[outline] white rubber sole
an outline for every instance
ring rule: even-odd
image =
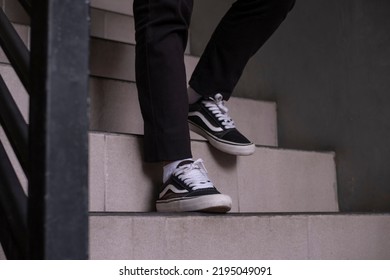
[[[219,150],[228,154],[240,156],[246,156],[254,154],[255,150],[255,146],[253,143],[246,145],[239,145],[235,143],[230,142],[221,140],[208,133],[194,124],[190,122],[189,121],[189,126],[190,130],[202,136],[207,139],[212,146]]]
[[[162,201],[156,201],[156,207],[158,212],[190,212],[199,211],[203,212],[224,213],[228,212],[231,208],[232,204],[232,200],[229,196],[221,194],[216,194],[212,195],[206,195],[185,199],[180,200]]]

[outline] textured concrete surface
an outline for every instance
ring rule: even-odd
[[[91,186],[89,189],[89,207],[90,211],[105,211],[105,203],[106,195],[105,197],[106,177],[106,143],[104,135],[90,135],[89,140],[89,145],[94,148],[94,150],[98,152],[89,153],[89,185]]]
[[[248,215],[210,215],[191,214],[189,215],[105,215],[101,216],[95,215],[90,216],[90,245],[91,259],[299,259],[390,259],[390,253],[390,215]]]
[[[135,33],[134,20],[133,16],[125,15],[110,11],[92,8],[91,11],[91,36],[104,39],[133,44],[135,44]],[[188,43],[185,52],[186,54],[190,54],[190,44]],[[190,37],[189,35],[188,42],[190,41]]]
[[[91,35],[97,37],[122,42],[135,44],[135,38],[134,21],[133,17],[105,11],[97,9],[91,9]]]
[[[91,56],[90,67],[91,74],[95,76],[111,78],[129,81],[135,81],[135,49],[133,45],[109,41],[95,38],[91,40],[90,58]]]
[[[259,149],[252,157],[239,157],[237,167],[239,202],[239,208],[240,212],[256,212],[261,209],[265,209],[268,212],[291,212],[292,209],[297,212],[317,212],[338,211],[337,188],[335,160],[333,153],[318,153],[299,151],[267,149]]]
[[[135,83],[133,83],[103,79],[92,78],[90,81],[90,94],[91,102],[90,125],[91,130],[110,132],[127,133],[142,135],[143,133],[143,123],[140,109],[138,101],[137,91]]]
[[[142,212],[155,211],[154,201],[158,192],[161,176],[160,165],[146,164],[142,162],[142,154],[141,139],[138,137],[128,137],[106,134],[90,133],[90,191],[93,195],[90,196],[90,211],[121,211],[125,209],[131,211]]]
[[[133,15],[133,0],[116,0],[112,1],[102,0],[91,0],[91,7],[99,8],[99,9],[111,11],[128,15]]]
[[[27,14],[23,8],[19,3],[19,1],[11,0],[1,0],[0,2],[0,6],[4,11],[7,16],[12,22],[22,24],[29,24],[30,22],[30,18]]]
[[[138,102],[137,90],[134,83],[98,78],[92,78],[90,84],[91,109],[90,126],[91,130],[108,132],[127,133],[143,135],[143,122]],[[243,133],[257,145],[272,146],[277,146],[276,107],[275,103],[250,100],[239,98],[231,98],[227,104],[229,108],[229,113],[233,118],[238,128]],[[191,138],[200,140],[204,138],[192,132]]]
[[[106,211],[117,211],[120,209],[135,209],[132,211],[153,211],[155,199],[161,182],[161,173],[160,166],[155,164],[147,164],[142,162],[141,145],[141,138],[120,137],[112,135],[106,135],[106,190]]]
[[[193,158],[203,158],[211,179],[220,191],[232,196],[234,203],[233,212],[301,212],[338,211],[336,189],[334,153],[301,152],[257,147],[255,155],[248,157],[238,157],[230,156],[216,150],[203,141],[192,141]],[[105,193],[105,203],[97,202],[91,204],[97,207],[94,211],[128,211],[133,212],[154,211],[154,203],[161,181],[161,167],[156,164],[142,164],[142,137],[97,133],[90,133],[90,150],[92,155],[90,163],[91,179],[95,176],[105,183],[91,184],[90,188],[93,193]],[[104,156],[104,165],[93,159],[102,159]],[[93,195],[97,199],[102,199],[101,195]],[[102,172],[105,177],[101,177]]]
[[[390,234],[390,214],[383,215],[340,215],[330,219],[326,216],[314,217],[309,217],[308,229],[310,254],[308,258],[315,259],[383,259],[390,260],[390,240],[388,237]]]
[[[229,114],[235,122],[238,129],[254,143],[257,145],[270,146],[278,146],[277,125],[277,107],[275,102],[267,102],[250,99],[231,97],[226,104],[229,109]]]
[[[95,76],[115,79],[127,81],[135,81],[135,49],[134,45],[105,40],[104,39],[92,38],[91,41],[90,57],[91,55],[90,66],[91,75]],[[195,56],[185,55],[184,60],[185,62],[187,78],[190,77],[199,59]]]

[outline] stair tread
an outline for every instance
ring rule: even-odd
[[[283,215],[275,214],[217,215],[195,214],[171,214],[167,215],[155,214],[142,215],[138,214],[105,215],[91,214],[90,219],[90,246],[92,259],[388,259],[390,255],[390,242],[388,238],[390,231],[390,214],[340,214],[319,213],[315,214]]]
[[[191,142],[194,157],[204,159],[211,178],[220,191],[231,196],[233,200],[232,212],[299,212],[338,211],[336,174],[335,170],[334,153],[312,152],[288,150],[265,147],[257,147],[254,155],[247,157],[238,157],[227,155],[212,148],[206,142],[194,140]],[[142,163],[142,137],[131,135],[100,133],[90,132],[90,206],[92,211],[124,211],[143,212],[154,211],[154,203],[161,181],[161,165]]]

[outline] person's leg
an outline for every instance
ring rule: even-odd
[[[213,34],[192,76],[189,84],[195,91],[204,97],[213,97],[217,93],[223,94],[223,100],[228,100],[242,73],[248,61],[270,37],[283,21],[288,13],[293,7],[295,0],[238,0],[232,6],[220,22]]]
[[[231,209],[231,198],[226,195],[220,194],[208,178],[207,173],[201,160],[191,160],[191,154],[189,132],[187,120],[188,112],[188,103],[185,68],[184,63],[184,52],[187,40],[187,34],[192,8],[192,0],[134,0],[134,10],[136,34],[136,74],[138,94],[145,128],[144,139],[144,147],[145,161],[154,162],[165,162],[163,183],[156,205],[157,211],[193,211],[226,212]]]
[[[134,9],[136,36],[136,78],[140,105],[144,123],[144,153],[145,161],[149,162],[172,161],[191,157],[189,130],[187,122],[188,104],[186,78],[184,60],[184,52],[186,47],[192,7],[192,0],[134,0]]]
[[[234,122],[228,114],[228,110],[223,101],[229,99],[248,61],[259,49],[273,33],[285,18],[294,5],[295,0],[239,0],[234,3],[215,30],[191,78],[189,91],[190,102],[188,119],[191,130],[203,136],[216,148],[224,152],[235,155],[252,155],[255,151],[255,145],[237,130]]]

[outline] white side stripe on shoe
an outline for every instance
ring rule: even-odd
[[[174,185],[170,184],[159,194],[159,197],[160,199],[170,190],[175,193],[188,193],[188,191],[184,189],[185,190],[180,190],[175,187]]]
[[[222,128],[213,126],[201,113],[197,112],[191,112],[190,111],[189,116],[196,116],[200,118],[207,126],[209,129],[215,132],[220,132],[224,130]]]

